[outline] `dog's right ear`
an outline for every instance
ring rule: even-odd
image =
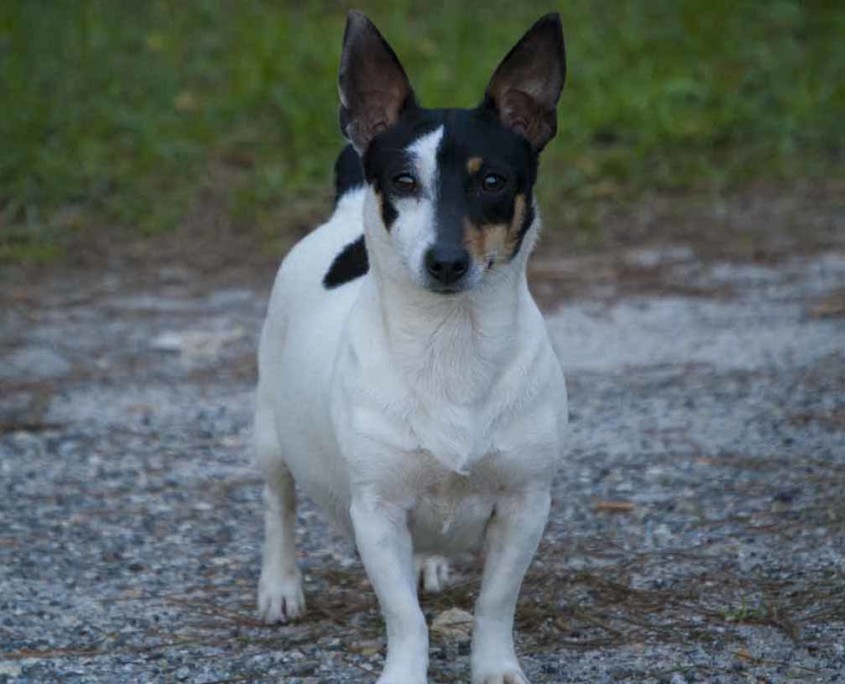
[[[558,13],[551,13],[538,20],[511,50],[498,66],[488,86],[483,106],[496,112],[502,124],[527,140],[538,153],[555,136],[557,128],[556,107],[564,86],[566,75],[566,63],[565,46],[561,21]]]
[[[362,12],[351,11],[348,15],[339,70],[338,85],[341,103],[340,112],[340,125],[343,133],[362,156],[374,137],[396,123],[404,110],[415,103],[414,94],[409,81],[394,51],[376,28]]]

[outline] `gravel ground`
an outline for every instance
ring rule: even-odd
[[[631,296],[624,284],[600,279],[563,303],[555,295],[563,279],[596,272],[595,259],[536,260],[537,292],[549,305],[550,327],[567,369],[572,417],[571,447],[556,484],[550,527],[525,584],[518,614],[519,648],[527,672],[535,682],[845,682],[845,304],[845,256],[831,253],[766,265],[698,262],[689,250],[675,248],[618,254],[628,274],[645,273],[650,285]],[[0,330],[0,682],[372,682],[383,657],[383,635],[375,600],[352,548],[332,535],[308,501],[300,509],[300,535],[310,615],[297,625],[265,627],[253,616],[261,536],[259,479],[250,463],[249,438],[256,337],[269,287],[214,287],[179,269],[169,268],[134,281],[129,275],[59,277],[48,282],[5,287]],[[468,681],[468,635],[459,627],[433,636],[431,682]],[[469,610],[478,587],[478,566],[467,561],[447,594],[423,599],[431,621],[452,606]]]

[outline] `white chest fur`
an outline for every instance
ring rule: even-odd
[[[400,293],[375,279],[365,282],[342,339],[332,387],[332,420],[354,487],[377,483],[380,494],[414,502],[421,498],[441,502],[430,509],[449,509],[451,499],[468,499],[473,504],[532,479],[548,479],[560,453],[560,434],[566,411],[565,389],[560,369],[546,335],[545,326],[523,283],[496,283],[503,293],[479,291],[476,298],[421,297],[422,302],[406,300],[420,295],[412,288]]]

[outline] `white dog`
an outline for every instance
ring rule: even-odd
[[[475,613],[471,661],[474,684],[526,684],[514,650],[513,619],[520,584],[539,543],[549,513],[551,480],[561,457],[567,414],[564,378],[541,315],[527,287],[526,264],[541,223],[532,197],[540,151],[556,133],[556,106],[565,80],[565,59],[561,23],[556,13],[539,19],[495,70],[481,105],[471,110],[428,110],[419,106],[403,69],[390,46],[362,13],[349,14],[340,66],[341,128],[351,143],[337,160],[337,206],[330,220],[299,243],[284,260],[277,275],[261,339],[255,428],[258,458],[266,477],[266,538],[257,604],[266,622],[288,621],[304,614],[305,604],[295,548],[295,482],[355,541],[387,623],[388,650],[379,684],[420,684],[427,681],[428,631],[418,600],[417,557],[429,558],[422,566],[426,588],[437,589],[444,579],[445,556],[484,548],[485,566]]]

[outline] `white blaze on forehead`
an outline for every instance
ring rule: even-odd
[[[425,253],[434,242],[436,237],[434,208],[436,200],[438,179],[437,160],[437,150],[444,133],[442,125],[436,129],[418,138],[405,148],[421,191],[413,195],[396,197],[392,200],[397,210],[398,215],[389,232],[383,231],[384,236],[388,235],[394,254],[399,257],[397,262],[417,286],[424,287],[426,282],[424,261]]]
[[[436,191],[437,175],[437,150],[444,133],[444,129],[442,125],[433,131],[422,136],[412,143],[407,149],[414,159],[418,174],[418,178],[424,189],[428,191],[433,198]]]

